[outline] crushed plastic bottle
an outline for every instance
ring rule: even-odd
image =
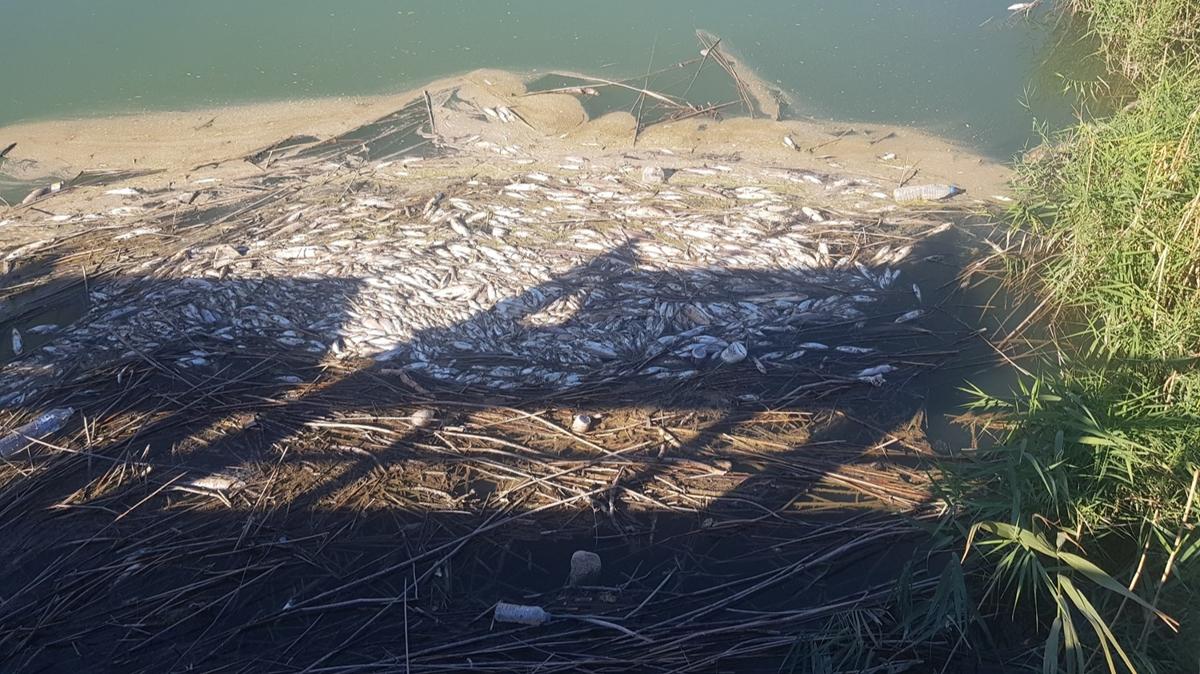
[[[74,409],[69,407],[52,409],[38,417],[34,420],[15,429],[8,435],[0,439],[0,458],[6,459],[27,447],[31,443],[30,439],[40,439],[59,431],[75,413]]]
[[[947,184],[928,184],[897,188],[893,191],[893,199],[898,202],[925,201],[937,201],[949,198],[965,192],[962,188]]]

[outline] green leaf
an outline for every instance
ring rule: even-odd
[[[1085,558],[1075,554],[1066,552],[1058,552],[1057,557],[1061,560],[1096,584],[1125,598],[1133,601],[1154,614],[1169,625],[1174,622],[1170,617],[1119,583],[1099,567]]]
[[[1112,657],[1114,651],[1131,673],[1137,674],[1137,669],[1130,660],[1099,613],[1086,597],[1076,588],[1069,578],[1060,575],[1059,582],[1064,592],[1084,617],[1089,621],[1098,638],[1110,672],[1116,674],[1117,670]]]
[[[1050,631],[1045,644],[1042,666],[1042,670],[1043,674],[1057,674],[1058,669],[1059,655],[1063,626],[1063,621],[1061,613],[1056,617],[1051,626]]]

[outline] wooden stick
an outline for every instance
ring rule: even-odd
[[[649,76],[653,66],[653,62],[656,50],[657,40],[657,35],[652,45],[650,59],[646,71],[646,75],[643,81],[643,93],[640,93],[635,106],[637,109],[633,142],[635,147],[640,134],[642,115],[644,111],[645,91],[648,87],[649,83]]]
[[[744,84],[733,66],[715,46],[721,41],[719,39],[709,44],[706,37],[701,31],[697,31],[697,37],[713,57],[714,61],[718,63],[730,76],[733,80],[740,96],[748,112],[752,118],[756,115],[753,104]]]
[[[594,82],[626,89],[658,100],[674,108],[688,108],[686,104],[671,98],[663,94],[641,87],[637,87],[625,84],[621,82],[590,76],[582,76],[570,75],[590,82]]]
[[[432,100],[428,90],[423,90],[423,95],[429,120],[431,133],[437,133],[434,116]]]
[[[703,68],[712,52],[712,49],[705,49],[698,68],[688,86],[684,91],[683,96],[686,97],[699,77]],[[720,44],[721,39],[719,39],[714,43],[713,48]]]

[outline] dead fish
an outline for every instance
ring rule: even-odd
[[[504,191],[509,192],[532,192],[541,189],[538,185],[530,183],[513,183],[504,187]]]
[[[875,353],[877,350],[873,348],[845,345],[836,347],[836,351],[849,354],[860,355]]]
[[[794,140],[788,135],[783,138],[783,144],[787,147],[793,150],[799,150]]]
[[[918,309],[907,312],[893,321],[898,324],[910,322],[918,319],[925,314],[923,310]]]
[[[160,232],[162,228],[152,227],[145,228],[137,228],[114,237],[114,241],[126,241],[137,237],[155,234]]]
[[[41,187],[32,191],[22,200],[21,205],[27,205],[51,193],[50,187]]]
[[[471,230],[457,217],[452,217],[449,222],[452,230],[464,238],[470,238],[472,234]]]
[[[356,201],[358,206],[368,208],[382,209],[389,210],[396,208],[392,203],[382,199],[376,198],[361,198]]]
[[[727,364],[736,364],[741,362],[747,358],[748,352],[746,345],[741,342],[733,342],[721,352],[720,357],[723,362]]]
[[[861,370],[855,377],[857,379],[864,380],[869,379],[893,372],[898,369],[888,363],[881,365]]]
[[[243,481],[230,477],[218,474],[198,478],[188,483],[189,486],[199,489],[211,491],[221,492],[246,486]]]
[[[12,350],[14,354],[20,356],[23,352],[23,340],[21,334],[17,328],[12,328],[11,339]]]
[[[501,122],[506,123],[510,123],[516,120],[516,115],[508,108],[504,106],[497,106],[496,112]]]

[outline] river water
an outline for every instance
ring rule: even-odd
[[[643,73],[652,59],[657,68],[696,56],[698,27],[721,37],[749,66],[795,98],[794,114],[844,121],[887,122],[919,126],[959,140],[985,155],[1005,160],[1028,146],[1036,124],[1059,126],[1072,119],[1071,105],[1056,77],[1063,59],[1060,33],[1045,12],[1028,18],[1010,17],[1006,0],[758,0],[746,3],[681,0],[582,2],[443,0],[437,2],[280,0],[179,2],[155,0],[0,0],[0,64],[0,126],[16,121],[159,109],[177,109],[258,101],[399,91],[432,79],[483,66],[529,72],[561,67],[613,77]]]

